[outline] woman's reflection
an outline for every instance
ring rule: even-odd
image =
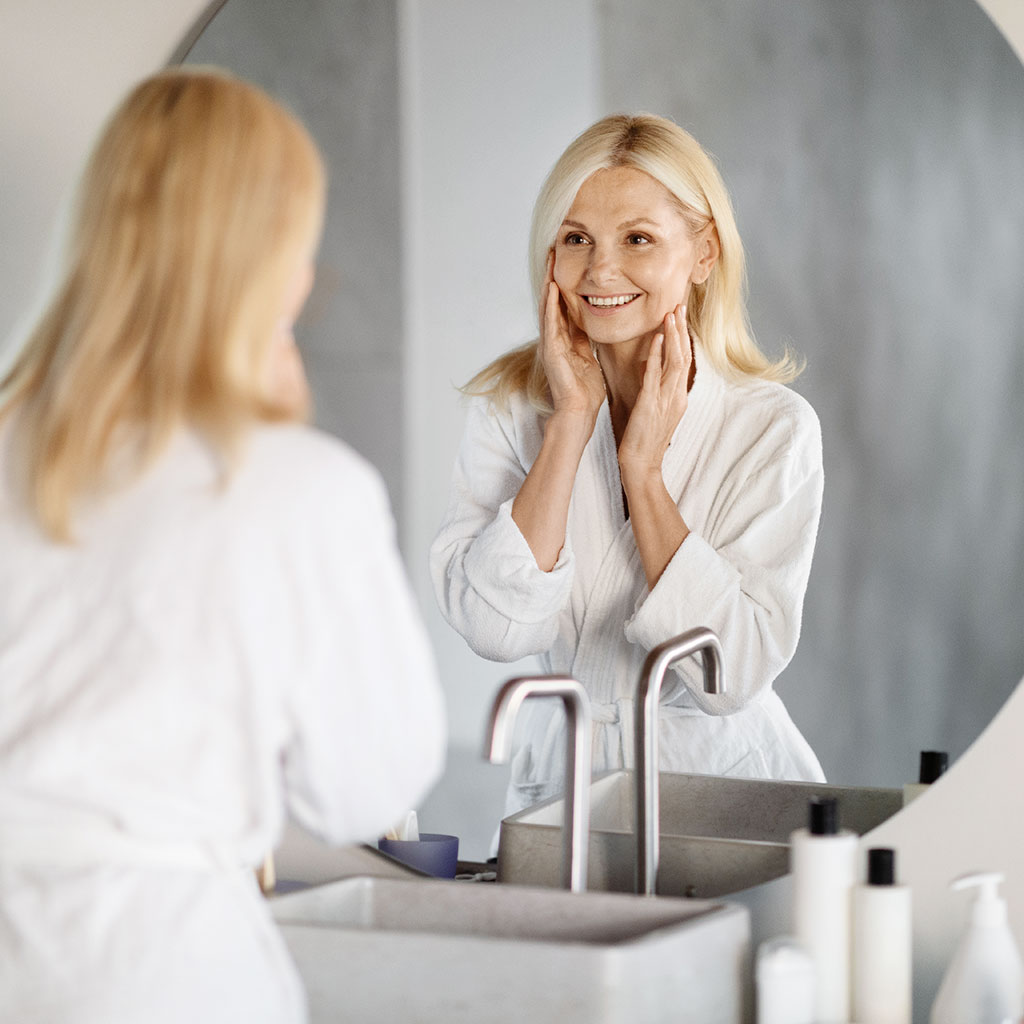
[[[771,686],[795,652],[822,500],[822,454],[818,419],[806,401],[784,386],[800,371],[791,355],[773,363],[757,347],[748,328],[744,290],[744,256],[728,195],[714,164],[690,135],[663,118],[612,116],[596,123],[569,146],[544,184],[533,213],[530,266],[539,306],[540,340],[503,356],[480,372],[464,389],[473,396],[446,517],[430,554],[435,591],[445,617],[479,655],[502,662],[537,653],[547,672],[569,673],[584,684],[595,706],[594,770],[632,767],[632,700],[646,653],[660,643],[697,625],[713,628],[723,642],[727,693],[705,695],[697,662],[683,663],[664,691],[661,721],[661,767],[665,770],[766,778],[823,780],[820,765]],[[562,724],[551,708],[530,706],[530,723],[514,761],[506,814],[561,791]]]

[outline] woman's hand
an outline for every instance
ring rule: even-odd
[[[545,287],[540,313],[541,328],[540,355],[551,393],[555,413],[574,413],[586,415],[591,431],[597,414],[606,394],[604,379],[600,366],[592,351],[589,339],[569,318],[553,275],[554,253],[548,259]]]
[[[628,492],[630,483],[645,478],[661,478],[662,460],[687,406],[692,355],[685,316],[685,307],[680,305],[665,317],[662,332],[656,334],[651,344],[640,391],[620,443],[618,457],[624,486]]]
[[[551,393],[554,411],[546,421],[540,450],[513,502],[511,515],[534,555],[539,568],[546,573],[554,567],[564,545],[569,506],[579,462],[593,432],[598,411],[606,395],[604,377],[586,335],[569,320],[553,277],[553,253],[548,260],[545,290],[541,308],[540,354]]]
[[[631,524],[649,587],[653,589],[670,561],[690,531],[663,480],[662,464],[667,448],[687,406],[692,353],[685,318],[685,307],[679,306],[664,319],[663,332],[656,335],[652,342],[639,395],[626,426],[619,448],[620,475],[629,510]]]

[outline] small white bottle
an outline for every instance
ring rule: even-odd
[[[937,780],[948,769],[948,753],[944,751],[921,751],[920,756],[918,782],[914,783],[905,783],[903,787],[903,807],[913,800],[928,790],[929,786]]]
[[[1019,952],[1009,927],[1006,903],[998,894],[998,884],[1004,879],[1001,873],[977,873],[959,877],[950,886],[955,890],[977,887],[977,895],[971,909],[970,922],[944,977],[931,1012],[931,1024],[1016,1024],[1024,1015],[1024,973]]]
[[[807,952],[791,936],[780,936],[761,943],[756,956],[757,1024],[816,1024],[814,1000],[815,982],[813,964]]]
[[[837,801],[833,798],[812,798],[809,809],[809,827],[796,830],[791,837],[790,863],[793,876],[793,935],[811,957],[815,974],[815,1020],[820,1024],[843,1024],[850,1020],[850,962],[852,890],[857,876],[858,837],[853,831],[839,829]]]
[[[853,897],[852,1020],[872,1024],[912,1024],[912,913],[910,888],[896,884],[895,853],[891,848],[873,848],[868,851],[867,883],[855,887]]]

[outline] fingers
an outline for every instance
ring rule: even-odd
[[[665,348],[665,334],[657,333],[652,340],[647,357],[642,384],[642,389],[656,394],[661,387],[662,367]]]
[[[554,280],[553,276],[554,256],[553,250],[550,250],[547,257],[544,284],[540,294],[539,305],[539,318],[542,324],[546,318],[551,286]]]
[[[664,326],[666,355],[665,360],[666,369],[679,372],[684,371],[688,367],[690,355],[689,341],[685,317],[685,306],[680,304],[674,311],[666,315]]]

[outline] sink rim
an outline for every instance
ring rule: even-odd
[[[733,784],[755,789],[776,790],[782,788],[803,790],[810,795],[835,795],[854,790],[859,794],[885,796],[894,799],[902,796],[902,790],[891,787],[846,786],[841,784],[808,782],[803,780],[783,780],[722,776],[700,773],[659,772],[659,779],[663,776],[700,780],[713,780],[726,786]],[[590,785],[591,815],[590,835],[635,836],[635,822],[628,827],[607,826],[594,823],[595,806],[606,790],[611,791],[616,783],[622,781],[632,782],[635,772],[631,769],[618,768],[593,774]],[[564,803],[563,795],[556,795],[509,815],[502,820],[502,828],[506,822],[511,826],[523,825],[533,829],[561,832],[561,822],[533,821],[532,817],[543,814]],[[722,835],[701,831],[666,831],[663,823],[659,835],[674,840],[694,839],[706,843],[741,843],[747,846],[789,846],[788,840],[770,839],[764,840]]]
[[[675,895],[639,896],[628,893],[600,891],[577,893],[537,886],[506,885],[431,879],[352,876],[267,898],[277,925],[284,929],[317,929],[413,941],[427,937],[448,942],[482,942],[516,947],[581,947],[597,952],[623,951],[645,943],[668,942],[715,920],[748,913],[744,906],[719,899],[694,899]],[[377,896],[400,898],[404,886],[419,897],[437,897],[441,913],[454,902],[492,903],[497,906],[477,908],[490,911],[482,929],[457,925],[439,928],[420,923],[396,928],[390,922],[380,926],[343,917],[330,919],[330,909],[308,905],[337,893],[341,901]],[[495,927],[494,916],[511,907],[517,908],[519,920],[526,921],[529,928],[519,931],[515,926]],[[562,928],[553,930],[547,922],[554,917]]]

